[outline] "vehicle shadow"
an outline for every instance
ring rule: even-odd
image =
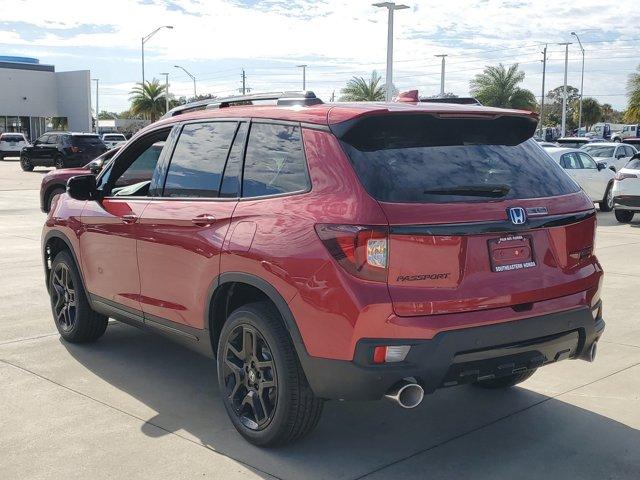
[[[287,479],[317,479],[356,478],[404,459],[415,462],[423,451],[432,459],[415,467],[410,476],[451,478],[453,470],[456,478],[539,478],[546,473],[554,478],[640,478],[640,431],[608,418],[523,388],[500,392],[464,387],[442,390],[430,396],[416,409],[404,410],[388,402],[327,402],[318,428],[308,437],[296,444],[277,449],[259,449],[249,444],[237,434],[228,419],[216,383],[214,362],[156,335],[116,323],[111,325],[102,339],[93,345],[62,344],[77,361],[108,384],[99,386],[99,399],[106,395],[113,406],[147,420],[141,430],[148,436],[175,434],[200,442],[204,446],[270,474]],[[460,442],[467,446],[461,451],[457,446]]]

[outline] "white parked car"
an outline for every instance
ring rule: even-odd
[[[101,136],[102,141],[103,141],[109,150],[119,145],[126,143],[126,138],[123,134],[115,133],[106,133]]]
[[[555,161],[561,165],[572,179],[577,182],[580,186],[594,202],[599,204],[601,211],[606,212],[613,210],[613,196],[612,192],[614,176],[614,172],[602,163],[598,164],[590,155],[581,149],[565,148],[545,148],[545,150]]]
[[[0,160],[2,160],[6,157],[20,157],[20,153],[23,147],[29,146],[29,143],[25,136],[21,133],[2,133],[0,136]]]
[[[616,219],[622,223],[626,223],[631,222],[635,213],[640,213],[640,155],[634,158],[623,168],[616,174],[613,189],[613,199]]]
[[[616,142],[606,142],[601,143],[594,143],[588,144],[580,148],[582,150],[586,152],[598,162],[605,163],[607,167],[616,172],[623,168],[627,163],[637,152],[636,148],[630,145]]]

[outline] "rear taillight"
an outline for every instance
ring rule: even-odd
[[[347,271],[357,277],[367,280],[383,282],[387,280],[388,252],[388,227],[327,224],[319,224],[315,227],[318,235],[334,259]]]
[[[614,179],[619,181],[630,178],[637,178],[639,177],[635,174],[618,172],[614,177]]]

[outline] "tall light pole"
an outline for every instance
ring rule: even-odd
[[[581,41],[576,32],[571,32],[571,35],[576,37],[580,47],[582,54],[582,62],[581,85],[580,89],[579,110],[579,124],[578,135],[580,134],[582,115],[583,90],[584,80],[584,76],[585,54],[585,50],[582,45]]]
[[[544,112],[545,94],[545,85],[546,71],[547,51],[547,47],[546,43],[543,52],[542,50],[543,55],[543,59],[542,61],[543,65],[542,80],[542,94],[541,98],[540,119],[539,118],[540,125],[540,137],[542,137],[543,121]]]
[[[165,76],[165,112],[166,114],[169,110],[169,85],[168,81],[169,73],[168,72],[164,72],[159,74]]]
[[[409,8],[407,5],[398,5],[393,2],[383,2],[374,4],[372,6],[388,8],[388,27],[387,50],[386,84],[385,92],[386,101],[391,101],[393,84],[392,80],[393,76],[392,74],[393,52],[393,27],[394,11]]]
[[[302,86],[303,84],[302,90],[305,91],[306,91],[306,69],[308,65],[304,64],[300,65],[299,65],[296,67],[302,68]]]
[[[189,72],[183,67],[178,65],[174,65],[174,67],[182,70],[191,78],[193,82],[194,96],[194,101],[197,96],[196,89],[196,79],[194,75],[193,75]]]
[[[141,38],[141,46],[142,80],[142,85],[144,89],[145,77],[145,73],[144,50],[144,46],[147,41],[160,30],[164,28],[173,29],[173,26],[169,25],[165,25],[157,28],[149,34]]]
[[[566,42],[562,43],[559,43],[560,46],[565,46],[565,58],[564,81],[563,95],[562,112],[561,131],[563,138],[566,134],[566,116],[567,94],[567,83],[568,61],[568,46],[572,44],[571,42]]]
[[[94,79],[92,80],[96,82],[96,114],[95,129],[95,133],[99,133],[98,127],[99,117],[99,79]]]
[[[445,54],[441,54],[439,55],[435,55],[435,57],[439,57],[442,58],[441,73],[441,81],[440,96],[444,98],[445,88],[444,89],[445,81],[445,58],[448,56]]]

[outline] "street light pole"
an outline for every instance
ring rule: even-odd
[[[302,68],[302,86],[303,84],[302,90],[305,91],[306,91],[306,69],[308,65],[304,64],[300,65],[297,66],[300,68]]]
[[[542,64],[543,62],[542,82],[542,89],[541,104],[539,121],[540,123],[540,137],[544,138],[542,134],[543,132],[543,127],[544,123],[543,123],[545,96],[545,83],[546,73],[547,51],[547,47],[546,43],[543,52],[543,57]]]
[[[567,83],[568,61],[568,46],[572,44],[571,42],[558,43],[559,46],[565,46],[565,59],[564,80],[563,95],[562,112],[561,131],[563,138],[566,134],[566,117],[567,95]]]
[[[194,100],[195,100],[197,96],[196,89],[196,79],[194,75],[193,75],[189,72],[183,67],[178,65],[174,65],[174,67],[182,70],[191,78],[193,82],[194,96]]]
[[[585,53],[585,49],[584,49],[580,39],[576,32],[571,32],[571,35],[576,37],[577,40],[581,49],[582,57],[582,61],[581,84],[580,90],[579,109],[579,124],[578,135],[580,134],[582,115],[583,90],[584,80]]]
[[[94,79],[92,80],[96,82],[96,116],[95,129],[95,133],[99,133],[98,127],[99,117],[99,79]]]
[[[165,76],[165,112],[166,114],[169,110],[169,85],[168,81],[169,73],[168,72],[164,72],[159,74]]]
[[[145,71],[144,50],[144,46],[147,41],[160,30],[164,28],[173,29],[173,26],[169,25],[165,25],[157,28],[149,34],[145,36],[141,37],[141,53],[142,75],[142,86],[144,89],[145,79]]]
[[[388,8],[388,21],[387,56],[385,99],[390,102],[392,98],[393,78],[392,72],[393,56],[393,29],[394,11],[409,8],[407,5],[398,5],[393,2],[383,2],[374,4],[372,6]]]
[[[440,96],[444,98],[445,86],[444,88],[445,82],[445,58],[448,56],[445,54],[441,54],[439,55],[435,55],[435,57],[439,57],[442,58],[441,73],[441,81]]]

